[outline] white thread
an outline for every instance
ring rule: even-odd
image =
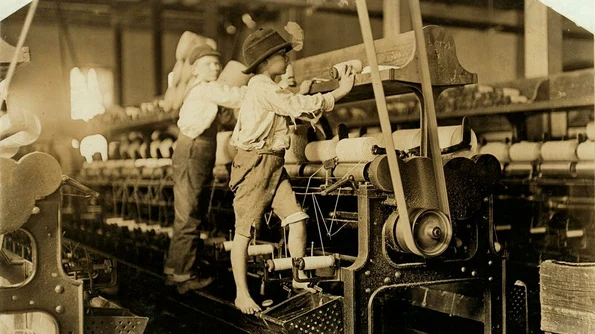
[[[595,160],[595,142],[593,141],[586,141],[578,145],[577,150],[577,156],[579,160]]]
[[[269,271],[279,271],[291,269],[293,267],[293,263],[292,258],[290,258],[284,257],[286,258],[273,259],[266,261],[269,265]]]
[[[501,142],[490,142],[480,148],[480,154],[488,154],[492,155],[498,159],[500,163],[505,163],[510,161],[509,150],[509,145],[505,143]]]
[[[576,152],[578,144],[577,140],[568,140],[566,141],[549,141],[544,143],[541,147],[541,156],[544,161],[576,161],[578,158]]]
[[[542,143],[534,142],[528,142],[524,141],[522,142],[516,143],[511,146],[509,150],[510,161],[533,161],[539,159],[541,156],[541,147]]]
[[[337,141],[333,139],[329,140],[318,141],[309,143],[305,147],[305,156],[308,161],[313,162],[320,162],[332,159],[337,156],[336,149],[337,145]]]
[[[303,270],[311,270],[316,269],[333,267],[335,263],[335,258],[331,255],[327,256],[321,256],[305,257],[301,258],[303,259],[304,266]]]

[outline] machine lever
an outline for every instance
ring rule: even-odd
[[[321,192],[321,195],[325,196],[332,192],[336,190],[345,184],[348,183],[355,189],[355,180],[353,176],[354,175],[349,175],[349,177],[347,178],[343,178],[339,180],[325,189]]]
[[[66,175],[62,175],[62,184],[64,185],[68,185],[77,189],[81,191],[85,194],[85,197],[89,197],[98,198],[100,197],[100,193],[97,192],[88,187],[74,179]]]

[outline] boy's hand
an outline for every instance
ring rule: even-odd
[[[298,93],[303,95],[309,93],[313,82],[312,80],[304,80],[300,85],[300,89]]]
[[[343,67],[340,74],[339,87],[332,92],[331,92],[336,101],[340,99],[346,95],[350,92],[354,85],[355,73],[352,72],[352,67],[349,65]]]
[[[353,87],[354,84],[355,74],[352,70],[352,66],[348,65],[343,67],[343,73],[340,73],[339,89],[341,89],[341,90],[345,95],[350,92]]]

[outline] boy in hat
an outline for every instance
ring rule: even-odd
[[[207,286],[213,281],[213,277],[199,277],[193,271],[199,239],[198,230],[206,205],[199,206],[198,200],[201,193],[210,182],[215,161],[216,137],[220,123],[220,106],[230,108],[239,108],[247,88],[231,88],[216,81],[221,71],[220,54],[208,45],[202,45],[195,48],[189,56],[194,80],[190,82],[179,115],[178,126],[180,131],[172,158],[174,188],[174,204],[175,216],[172,236],[164,271],[168,278],[168,284],[176,284],[179,293],[185,293],[190,290],[200,289]]]
[[[289,227],[288,247],[292,257],[301,257],[305,256],[306,240],[305,222],[309,218],[297,202],[284,167],[284,154],[290,143],[290,133],[289,122],[299,118],[315,123],[321,117],[323,112],[333,110],[335,101],[346,95],[353,87],[354,77],[350,68],[346,68],[342,74],[339,87],[331,93],[310,95],[295,94],[281,87],[273,81],[276,76],[284,74],[288,64],[286,53],[292,50],[292,45],[274,30],[261,28],[250,35],[243,44],[243,52],[246,63],[250,65],[243,73],[255,73],[248,83],[248,89],[240,110],[237,123],[232,136],[232,144],[238,148],[238,152],[233,162],[229,186],[234,191],[235,233],[231,254],[232,267],[236,286],[236,295],[235,304],[244,314],[253,314],[261,309],[251,297],[247,286],[246,269],[247,250],[251,236],[251,228],[260,222],[264,212],[270,207],[282,221],[282,227]],[[293,281],[293,287],[305,289],[307,285]],[[310,81],[302,85],[302,91],[309,89]]]

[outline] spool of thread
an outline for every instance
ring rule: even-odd
[[[172,164],[172,160],[168,158],[161,158],[159,159],[158,159],[157,163],[159,167],[164,167],[173,165]]]
[[[577,148],[577,156],[579,160],[595,160],[595,142],[593,141],[586,141],[584,142],[579,144]]]
[[[384,148],[386,147],[384,141],[384,137],[383,133],[379,132],[375,132],[377,133],[367,133],[362,136],[362,137],[366,137],[375,138],[379,142],[378,146]]]
[[[517,175],[521,175],[526,176],[530,175],[533,171],[533,166],[531,163],[525,162],[514,162],[507,165],[504,170],[504,174],[508,176]]]
[[[291,178],[299,177],[301,176],[300,172],[301,172],[302,165],[298,164],[287,164],[284,166],[288,174]]]
[[[577,163],[576,162],[575,171],[577,176],[594,177],[595,177],[595,162],[593,161],[581,161]]]
[[[140,154],[139,149],[140,151],[141,142],[140,140],[136,140],[128,145],[127,150],[127,156],[131,159],[136,159],[140,158]]]
[[[274,253],[275,249],[275,247],[271,244],[262,244],[260,245],[249,245],[248,250],[248,256],[262,255],[266,254],[270,254]],[[228,252],[232,250],[233,241],[227,241],[223,242],[223,249]]]
[[[566,233],[566,237],[569,238],[578,238],[583,236],[584,234],[584,230],[580,229],[576,229],[578,230],[568,230]]]
[[[547,228],[545,227],[535,227],[530,229],[530,234],[545,234],[547,230]]]
[[[421,145],[421,133],[420,129],[409,129],[405,130],[398,130],[393,133],[393,141],[396,149],[403,150],[408,150]],[[439,146],[442,149],[458,144],[462,141],[463,135],[462,126],[458,125],[456,126],[450,126],[438,127]],[[471,152],[477,152],[477,138],[474,132],[471,130]]]
[[[340,74],[345,70],[343,69],[347,66],[351,66],[351,72],[354,73],[360,73],[363,69],[363,64],[361,60],[357,59],[342,62],[334,65],[330,70],[330,74],[331,78],[336,79],[340,79]]]
[[[231,155],[229,150],[230,142],[232,134],[232,131],[228,131],[222,132],[217,133],[217,139],[216,158],[215,165],[224,165],[228,164],[232,162],[235,155]]]
[[[586,127],[587,136],[590,140],[595,141],[595,122],[589,122]]]
[[[305,270],[309,270],[325,268],[333,267],[335,263],[335,258],[331,254],[327,256],[318,256],[302,257],[302,265],[300,269]]]
[[[524,141],[522,142],[516,143],[512,145],[509,150],[509,156],[511,161],[533,161],[539,159],[541,156],[541,149],[542,143],[536,142],[528,142]]]
[[[509,150],[509,145],[505,143],[499,142],[492,142],[488,143],[480,148],[480,154],[488,154],[492,155],[498,159],[501,164],[505,163],[510,161]]]
[[[271,244],[264,244],[260,245],[250,245],[248,248],[248,256],[252,256],[268,254],[273,254],[275,250],[275,247]]]
[[[269,272],[286,270],[291,269],[292,269],[293,265],[293,263],[292,258],[280,258],[278,259],[273,259],[267,260],[267,265]]]
[[[337,178],[341,178],[347,175],[352,175],[356,182],[362,182],[366,181],[365,172],[366,168],[366,164],[354,164],[348,163],[346,164],[338,164],[333,171],[333,176]]]
[[[305,146],[305,156],[307,161],[314,162],[320,162],[332,159],[336,157],[337,140],[332,139],[330,140],[317,141],[309,143]]]
[[[159,150],[160,153],[162,158],[171,158],[172,153],[173,149],[173,140],[170,138],[166,138],[162,140],[160,145]]]
[[[308,140],[307,135],[309,125],[299,125],[290,135],[290,147],[286,150],[285,155],[285,162],[289,164],[297,164],[302,163],[307,161],[305,150],[308,144]]]
[[[541,148],[541,156],[544,161],[574,161],[578,160],[577,154],[576,149],[577,151],[578,142],[575,140],[568,140],[566,141],[549,141],[544,143]]]
[[[542,175],[547,176],[569,176],[572,171],[572,167],[573,163],[569,162],[544,162],[539,165],[539,171]]]
[[[370,161],[374,159],[376,155],[372,153],[372,147],[375,145],[379,146],[380,142],[377,138],[369,137],[363,137],[359,138],[353,138],[343,139],[339,141],[336,148],[336,152],[339,162],[355,162]]]
[[[317,177],[322,178],[326,177],[327,173],[327,172],[324,168],[323,169],[321,164],[308,164],[303,167],[302,176],[307,177]]]
[[[161,141],[157,139],[158,140],[152,140],[150,144],[150,157],[155,159],[159,158],[159,148],[161,145]]]

